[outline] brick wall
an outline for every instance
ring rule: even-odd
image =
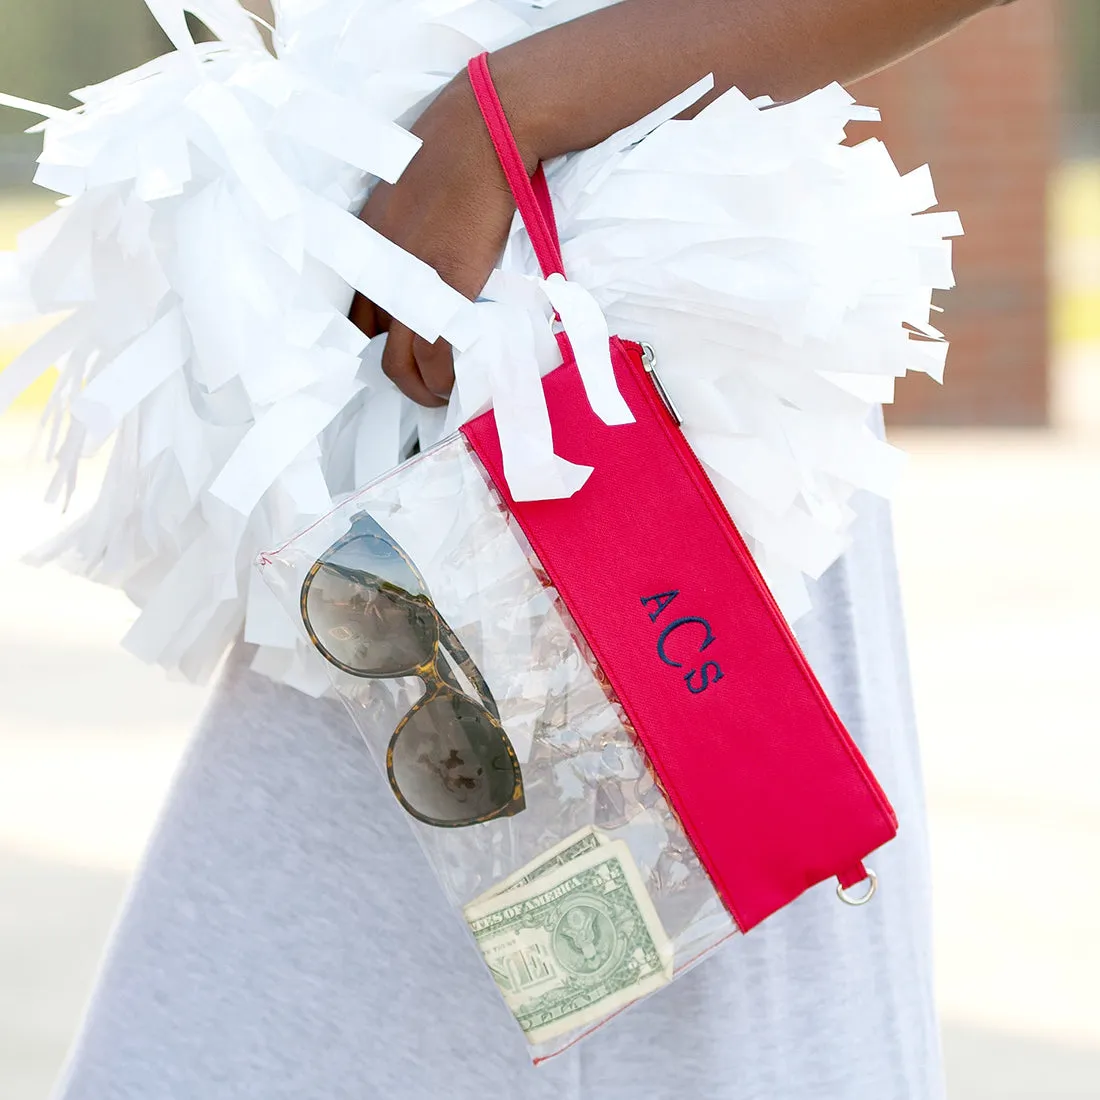
[[[952,340],[944,389],[918,375],[902,381],[890,417],[897,424],[1044,424],[1047,416],[1048,310],[1046,275],[1046,186],[1057,154],[1061,80],[1058,0],[1020,0],[1016,4],[984,14],[952,36],[852,89],[861,102],[882,107],[885,124],[875,130],[885,138],[901,171],[930,162],[941,206],[960,211],[967,236],[956,242],[956,290],[938,295],[946,310],[941,325]]]

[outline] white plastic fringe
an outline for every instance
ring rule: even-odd
[[[785,106],[728,92],[690,122],[673,118],[711,86],[708,80],[602,145],[549,166],[569,281],[543,281],[518,223],[501,262],[476,306],[355,217],[372,178],[396,181],[420,144],[405,128],[470,56],[603,5],[597,0],[293,0],[278,3],[272,57],[237,0],[146,0],[177,49],[136,70],[73,94],[81,104],[68,112],[6,96],[0,102],[44,115],[37,184],[64,195],[58,211],[20,236],[17,253],[0,254],[0,324],[56,313],[59,323],[0,374],[0,410],[53,364],[60,373],[46,412],[57,470],[50,495],[70,496],[81,457],[112,446],[105,482],[93,509],[37,554],[124,590],[142,611],[124,643],[135,654],[200,681],[239,633],[259,647],[255,668],[314,694],[327,683],[253,568],[255,557],[397,462],[415,437],[425,446],[493,403],[497,408],[511,489],[527,498],[570,495],[589,473],[555,455],[538,377],[557,364],[551,324],[555,307],[573,341],[594,409],[609,423],[623,422],[623,405],[609,373],[603,330],[652,343],[688,434],[791,620],[809,608],[804,576],[817,576],[844,551],[855,491],[888,492],[899,458],[868,426],[873,404],[892,399],[894,378],[916,369],[941,379],[947,345],[929,322],[932,289],[952,287],[949,237],[962,231],[954,213],[923,213],[936,202],[927,168],[900,176],[880,141],[840,145],[848,120],[878,117],[834,85]],[[430,340],[442,335],[456,345],[456,393],[445,413],[415,408],[380,373],[382,337],[369,342],[345,317],[354,287]],[[196,46],[187,35],[184,8],[197,13],[222,39]]]

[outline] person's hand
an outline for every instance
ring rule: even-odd
[[[448,284],[472,299],[479,295],[502,251],[515,207],[465,71],[447,86],[411,129],[424,143],[395,186],[379,182],[360,214],[362,221],[434,268]],[[349,316],[369,337],[388,330],[388,338],[382,362],[384,372],[406,396],[426,407],[444,406],[454,382],[451,347],[441,339],[431,344],[357,294]]]
[[[684,4],[662,0],[633,0],[610,6],[521,39],[492,53],[492,74],[528,168],[562,154],[591,147],[667,101],[710,71],[715,77],[714,96],[735,85],[748,96],[768,94],[779,100],[795,99],[834,80],[851,81],[874,71],[939,37],[997,0],[837,0],[694,0]],[[505,241],[514,206],[464,71],[445,89],[413,129],[425,142],[395,187],[379,185],[360,216],[371,226],[435,268],[455,289],[473,298],[481,291]],[[445,342],[429,345],[358,297],[350,316],[369,336],[390,329],[383,367],[403,392],[423,405],[439,407],[453,384],[452,356]]]

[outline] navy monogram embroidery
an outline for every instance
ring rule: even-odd
[[[696,651],[701,654],[718,640],[708,620],[699,616],[689,615],[676,618],[663,627],[656,644],[657,655],[663,663],[675,668],[684,668],[683,662],[676,660],[668,654],[666,647],[674,633],[692,628],[694,637],[703,636]],[[717,661],[709,660],[703,663],[701,668],[692,668],[683,678],[689,693],[700,694],[725,677]],[[647,610],[650,621],[655,624],[663,613],[679,595],[678,589],[642,598],[641,603]],[[656,608],[650,609],[651,603]]]

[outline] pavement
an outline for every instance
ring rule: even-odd
[[[908,432],[897,436],[913,457],[895,512],[930,805],[936,897],[937,977],[952,1100],[1100,1100],[1100,942],[1095,934],[1100,903],[1100,797],[1100,718],[1095,698],[1100,590],[1095,548],[1100,540],[1100,351],[1067,364],[1056,395],[1058,432]],[[123,598],[54,570],[34,571],[18,563],[18,552],[50,531],[56,519],[39,501],[46,474],[25,456],[32,436],[26,418],[0,421],[0,566],[5,583],[0,649],[0,1100],[45,1100],[73,1035],[114,917],[205,695],[204,689],[171,681],[122,652],[116,643],[133,615]]]

